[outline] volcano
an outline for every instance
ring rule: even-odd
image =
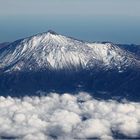
[[[120,98],[118,99],[126,98],[130,100],[140,100],[138,95],[140,90],[139,84],[140,78],[140,62],[138,56],[124,48],[119,46],[112,43],[101,43],[97,42],[91,43],[78,40],[71,37],[67,37],[59,34],[53,31],[47,31],[49,32],[42,33],[29,37],[15,41],[15,42],[4,44],[4,47],[0,47],[0,95],[22,96],[28,94],[32,95],[34,93],[40,91],[57,91],[61,93],[66,92],[70,92],[74,93],[80,90],[89,92],[98,98]]]

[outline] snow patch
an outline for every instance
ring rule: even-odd
[[[85,69],[89,68],[93,68],[98,66],[100,67],[104,67],[107,69],[113,68],[117,68],[119,72],[129,66],[131,66],[137,62],[137,61],[134,56],[126,52],[115,45],[108,43],[102,44],[104,43],[89,43],[80,41],[60,35],[49,32],[46,33],[40,34],[21,40],[17,43],[12,43],[7,46],[5,50],[0,53],[0,69],[3,69],[8,67],[10,69],[7,71],[16,71],[33,70],[37,69],[38,70],[46,68],[47,69],[71,69],[80,67]]]

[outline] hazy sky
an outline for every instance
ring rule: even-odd
[[[80,39],[92,41],[111,41],[117,43],[133,43],[140,44],[140,0],[0,0],[0,42],[11,41],[38,33],[40,32],[44,32],[50,29],[54,30],[59,33],[69,36],[72,36]]]

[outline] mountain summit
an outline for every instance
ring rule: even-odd
[[[6,71],[4,72],[15,71],[38,71],[44,69],[48,69],[59,70],[66,69],[70,70],[75,69],[75,70],[80,69],[93,69],[99,67],[99,68],[108,69],[118,69],[118,71],[122,71],[123,70],[127,68],[125,67],[131,67],[138,63],[139,63],[132,54],[129,53],[121,49],[117,46],[113,44],[109,43],[89,43],[81,41],[60,35],[56,33],[53,31],[49,30],[48,32],[35,35],[35,36],[30,37],[13,42],[9,44],[5,47],[1,49],[0,50],[0,69]]]
[[[48,30],[47,34],[48,33],[52,34],[57,35],[59,34],[57,33],[56,32],[52,30]]]

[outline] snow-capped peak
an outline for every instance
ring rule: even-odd
[[[112,44],[108,43],[102,44],[104,43],[90,43],[79,41],[75,39],[69,38],[58,34],[53,31],[49,30],[48,32],[35,35],[36,36],[29,37],[12,43],[3,49],[0,50],[0,69],[4,69],[6,71],[20,71],[29,70],[52,69],[80,69],[78,68],[86,69],[93,68],[99,66],[99,67],[112,68],[116,68],[120,70],[129,66],[133,65],[136,61],[135,57],[116,46]]]

